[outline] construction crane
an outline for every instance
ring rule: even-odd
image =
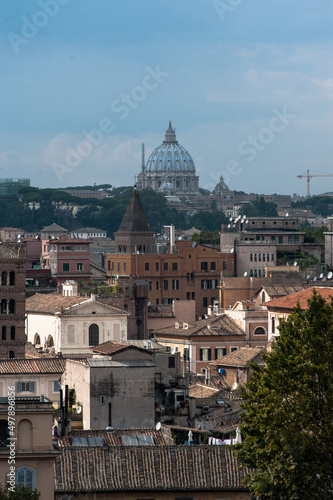
[[[304,172],[302,175],[297,175],[298,178],[302,178],[306,177],[307,179],[307,198],[310,198],[310,178],[317,177],[333,177],[333,174],[311,174],[311,176],[308,169],[305,174]]]

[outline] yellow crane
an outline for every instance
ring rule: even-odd
[[[297,175],[298,178],[302,178],[306,177],[307,179],[307,198],[310,198],[310,178],[317,177],[333,177],[333,174],[311,174],[311,176],[308,169],[305,174],[304,172],[302,175]]]

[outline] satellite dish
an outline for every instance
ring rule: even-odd
[[[326,276],[323,276],[322,282],[323,280],[323,282],[326,281]]]
[[[319,276],[320,279],[322,279],[324,275],[323,274],[322,272]]]
[[[231,225],[229,223],[228,225],[228,229],[229,229]]]
[[[245,222],[247,225],[249,221],[247,220]]]
[[[195,241],[192,243],[192,248],[195,248],[197,244]]]
[[[289,212],[287,212],[286,215],[287,218],[289,216]]]
[[[306,279],[309,280],[311,276],[309,275],[307,275]]]
[[[327,276],[327,279],[331,279],[333,275],[333,273],[330,271]]]
[[[19,233],[17,237],[19,240],[21,236]]]
[[[248,274],[245,270],[244,275],[245,278]]]
[[[161,422],[157,422],[156,426],[156,430],[159,431],[161,428]]]
[[[229,219],[230,223],[233,219],[231,216]]]
[[[236,382],[234,382],[232,386],[232,390],[236,390],[238,387],[238,383]]]
[[[234,248],[231,248],[230,251],[230,253],[234,253]]]
[[[313,279],[314,282],[317,281],[317,277],[315,276]]]
[[[294,265],[295,268],[297,265],[297,261],[295,261],[293,265]]]
[[[174,347],[171,349],[171,353],[172,355],[176,353],[176,347]]]
[[[80,405],[78,405],[76,409],[76,413],[79,414],[82,412],[82,406]]]

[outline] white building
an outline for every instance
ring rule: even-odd
[[[110,340],[120,341],[127,340],[127,317],[131,314],[124,310],[114,306],[100,302],[93,296],[86,298],[70,296],[64,296],[57,294],[36,294],[26,300],[26,328],[27,340],[34,344],[53,349],[56,353],[61,352],[65,354],[91,354],[91,347]]]

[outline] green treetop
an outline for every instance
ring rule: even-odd
[[[243,391],[244,407],[242,430],[243,444],[236,447],[236,454],[243,465],[255,468],[255,472],[248,477],[248,484],[253,495],[260,499],[293,500],[332,500],[333,496],[333,318],[333,305],[314,292],[306,311],[301,311],[299,305],[295,310],[279,327],[280,333],[273,345],[272,351],[264,354],[265,368],[253,366],[252,376]]]

